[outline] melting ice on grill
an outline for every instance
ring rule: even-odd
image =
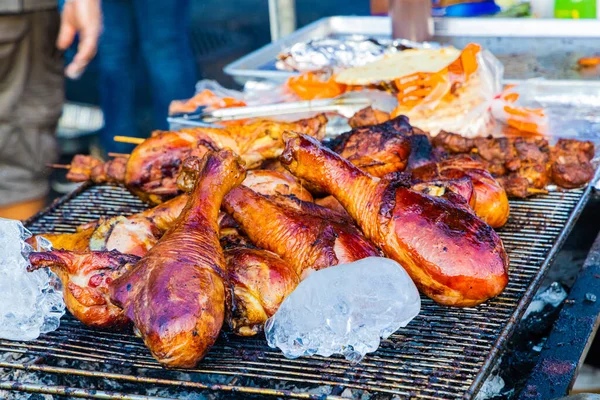
[[[32,272],[27,272],[25,268],[29,265],[28,255],[34,249],[24,241],[33,235],[22,225],[20,221],[0,218],[0,338],[12,340],[32,340],[36,338],[42,333],[50,332],[58,328],[60,319],[65,312],[65,306],[62,295],[60,280],[48,269],[42,269]],[[50,244],[46,243],[38,250],[50,250]]]
[[[266,322],[265,333],[270,347],[279,347],[286,357],[293,358],[317,354],[326,357],[335,354],[343,354],[349,361],[358,362],[368,353],[376,351],[380,343],[380,338],[385,339],[400,328],[406,326],[420,311],[421,302],[417,288],[403,268],[393,260],[379,257],[370,257],[353,263],[336,266],[314,272],[299,285],[284,301],[277,312]]]

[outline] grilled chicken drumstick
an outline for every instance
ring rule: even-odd
[[[446,199],[433,197],[401,186],[396,182],[372,177],[306,135],[289,132],[285,137],[286,147],[280,161],[296,176],[308,181],[336,197],[362,229],[366,236],[382,249],[387,256],[397,261],[405,268],[419,288],[432,299],[442,304],[457,306],[474,306],[501,293],[508,281],[508,259],[500,238],[491,228],[472,213]]]
[[[312,271],[343,263],[351,262],[371,256],[380,256],[378,249],[365,239],[359,231],[347,217],[324,207],[292,198],[277,196],[268,198],[244,186],[240,186],[229,193],[223,201],[223,207],[236,221],[255,244],[277,254],[292,265],[299,276],[303,279]]]
[[[278,122],[265,120],[246,125],[223,128],[193,128],[176,131],[155,131],[152,136],[136,147],[128,158],[118,157],[104,163],[90,156],[77,155],[72,161],[67,178],[77,182],[85,181],[122,183],[134,194],[138,196],[144,201],[151,204],[158,204],[179,193],[176,182],[183,160],[191,156],[201,157],[208,152],[228,148],[239,154],[249,168],[256,168],[262,161],[278,157],[283,150],[282,134],[284,130],[295,130],[322,138],[327,120],[322,114],[316,117],[291,123]]]
[[[226,279],[227,267],[219,241],[219,229],[217,221],[220,207],[224,195],[243,181],[245,173],[240,161],[229,149],[215,153],[207,153],[202,161],[194,158],[186,160],[186,167],[198,171],[198,177],[182,214],[156,245],[129,271],[114,281],[111,287],[111,297],[116,304],[122,307],[126,316],[133,321],[134,325],[155,358],[165,366],[187,368],[196,366],[214,343],[221,329],[225,310],[225,294],[224,279]]]

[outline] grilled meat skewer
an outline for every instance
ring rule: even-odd
[[[111,182],[124,184],[131,192],[149,204],[158,204],[178,194],[176,180],[181,168],[182,161],[191,156],[201,157],[208,152],[228,148],[239,154],[249,168],[256,168],[262,161],[278,157],[283,150],[282,134],[284,130],[293,129],[322,138],[327,119],[322,115],[292,123],[269,121],[261,121],[247,125],[224,128],[198,128],[184,129],[176,132],[166,131],[155,131],[152,136],[136,147],[128,158],[118,157],[104,163],[92,157],[79,155],[72,160],[67,178],[77,182],[90,180],[97,183]]]

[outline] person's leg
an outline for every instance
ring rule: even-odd
[[[166,129],[167,125],[166,120],[169,103],[175,99],[186,99],[193,96],[196,79],[196,66],[189,39],[189,0],[160,1],[146,0],[134,0],[138,34],[144,60],[148,70],[153,98],[153,113],[156,129]]]
[[[53,162],[57,156],[55,134],[56,126],[61,113],[64,96],[63,60],[60,53],[56,50],[55,45],[60,20],[57,10],[48,10],[13,16],[0,16],[0,87],[4,88],[0,94],[0,217],[18,219],[25,219],[37,212],[43,207],[49,188],[47,163]]]
[[[113,137],[118,135],[129,136],[138,136],[135,121],[135,76],[136,46],[135,23],[132,0],[102,0],[103,22],[103,33],[99,40],[98,59],[100,74],[100,82],[101,104],[104,115],[105,124],[100,134],[100,143],[106,152],[119,152],[126,153],[131,151],[131,145],[114,142]]]

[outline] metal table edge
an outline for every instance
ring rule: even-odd
[[[572,388],[580,368],[591,345],[600,322],[600,232],[596,238],[571,290],[554,324],[537,362],[517,398],[527,400],[534,398],[554,398],[566,395]],[[577,337],[572,336],[573,331],[566,329],[574,323],[577,327]],[[596,296],[594,300],[587,298],[588,294]]]

